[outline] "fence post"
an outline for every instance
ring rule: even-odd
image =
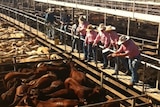
[[[134,98],[132,99],[132,103],[131,107],[135,107],[135,103],[136,99]]]
[[[146,68],[146,64],[145,62],[143,69],[143,84],[142,89],[142,93],[144,93],[145,89],[144,83],[145,81],[145,72]]]
[[[14,71],[16,71],[16,56],[13,57]]]
[[[100,82],[101,80],[101,87],[103,87],[103,70],[100,75],[100,80],[101,78]]]

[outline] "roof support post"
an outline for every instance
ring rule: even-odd
[[[156,51],[157,56],[160,52],[159,53],[160,48],[159,44],[160,46],[160,24],[159,22],[158,30],[157,43],[157,49],[159,50],[156,50]]]
[[[127,30],[127,35],[129,35],[130,31],[130,18],[128,17]]]

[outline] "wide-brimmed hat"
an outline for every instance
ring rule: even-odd
[[[51,12],[52,10],[52,8],[49,8],[45,11],[47,12]]]
[[[86,21],[86,16],[82,15],[79,17],[80,22],[81,21]]]
[[[106,26],[106,31],[110,31],[115,30],[117,29],[113,26],[109,25],[110,26]]]
[[[129,40],[130,38],[130,37],[125,35],[121,35],[119,38],[118,43],[118,45],[120,45],[125,42]]]
[[[94,26],[90,24],[87,26],[87,27],[86,31],[90,31],[94,29]]]
[[[100,26],[96,29],[99,31],[107,29],[106,28],[106,26],[102,23],[98,25]]]

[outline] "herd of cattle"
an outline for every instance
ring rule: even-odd
[[[73,107],[86,105],[96,103],[109,101],[114,99],[107,99],[106,97],[107,93],[105,89],[97,85],[87,78],[85,74],[76,67],[74,62],[71,59],[65,60],[54,54],[49,55],[49,48],[41,46],[36,44],[38,43],[33,39],[27,38],[24,33],[16,30],[15,28],[0,24],[0,58],[1,56],[0,64],[13,63],[13,56],[17,56],[16,58],[16,62],[19,63],[38,61],[49,59],[58,59],[53,61],[47,62],[36,63],[31,66],[25,65],[22,67],[17,67],[16,71],[5,72],[5,69],[0,68],[0,76],[1,78],[0,83],[2,84],[0,88],[0,107],[58,107]],[[110,103],[101,105],[102,107],[119,107],[121,103]],[[2,71],[4,74],[3,76]]]
[[[23,107],[29,106],[32,107],[74,107],[82,105],[86,105],[101,102],[108,101],[105,96],[107,95],[106,90],[95,84],[90,80],[86,77],[85,73],[84,73],[78,69],[74,62],[70,59],[71,60],[60,60],[49,62],[45,62],[33,65],[35,66],[31,68],[22,68],[17,70],[19,71],[14,71],[10,72],[5,75],[4,76],[2,81],[5,89],[1,94],[0,100],[0,104],[4,107]],[[101,105],[101,107],[120,107],[120,103],[116,103],[110,103]],[[95,107],[99,107],[99,104],[98,106]]]
[[[59,56],[56,56],[49,53],[50,49],[47,47],[42,46],[39,44],[37,42],[34,38],[30,38],[30,37],[25,35],[22,31],[19,31],[13,27],[8,26],[10,25],[4,24],[0,24],[0,56],[1,58],[0,63],[12,63],[13,61],[13,57],[16,56],[16,62],[22,63],[25,62],[37,61],[42,60],[51,59]]]

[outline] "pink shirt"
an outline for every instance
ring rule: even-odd
[[[127,54],[129,58],[133,58],[139,55],[140,53],[140,52],[137,45],[130,39],[129,40],[122,44],[118,50],[116,51],[119,53],[123,52],[127,53]]]
[[[86,33],[85,42],[85,44],[93,43],[97,35],[97,31],[96,33],[93,29],[92,31]]]
[[[86,20],[85,22],[81,23],[79,23],[77,30],[79,33],[80,31],[80,35],[85,36],[86,34],[86,29],[89,24]]]
[[[116,31],[111,31],[107,33],[109,34],[111,38],[110,41],[111,45],[115,47],[117,45],[119,38],[119,37]]]
[[[96,37],[95,41],[94,39],[94,44],[97,44],[100,40],[101,42],[104,46],[106,48],[109,46],[110,42],[110,35],[107,35],[109,34],[105,31],[100,31]]]

